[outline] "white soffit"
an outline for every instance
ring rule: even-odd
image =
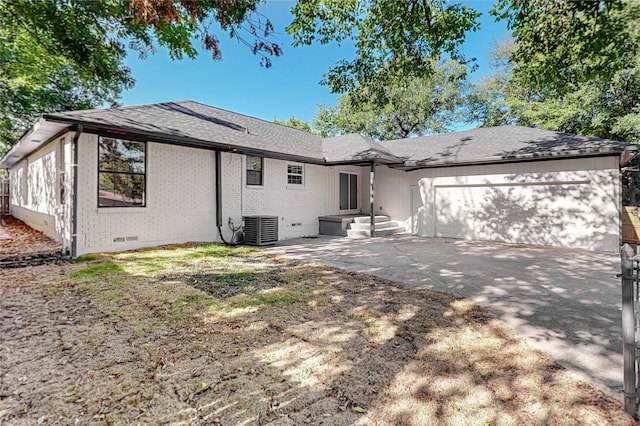
[[[13,166],[48,142],[53,137],[69,126],[69,124],[57,123],[51,122],[40,118],[35,123],[29,131],[14,145],[0,162],[0,169],[7,169]]]

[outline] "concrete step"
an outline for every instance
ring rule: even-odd
[[[361,216],[359,217],[355,217],[354,220],[355,223],[370,223],[370,216]],[[376,223],[381,222],[387,222],[390,220],[389,216],[383,215],[376,215],[375,217],[375,221]]]
[[[380,230],[376,229],[375,234],[376,237],[382,237],[390,235],[397,234],[405,232],[405,228],[401,226],[397,226],[393,228],[380,229]],[[355,238],[361,238],[370,237],[370,229],[364,230],[349,229],[347,231],[348,237]]]
[[[361,214],[359,215],[336,215],[320,216],[318,217],[319,223],[319,233],[323,235],[332,235],[347,236],[347,230],[353,222],[355,217],[364,216]]]
[[[375,222],[375,229],[378,230],[394,228],[400,226],[397,221],[388,221],[384,222]],[[370,230],[371,223],[367,222],[365,223],[351,223],[349,229],[356,230]]]

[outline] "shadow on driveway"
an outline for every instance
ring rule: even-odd
[[[584,380],[602,389],[612,391],[619,400],[622,381],[621,299],[620,280],[616,275],[620,269],[618,254],[556,248],[436,238],[427,238],[408,235],[397,235],[384,238],[360,239],[329,237],[283,241],[265,251],[412,284],[469,298],[486,308],[528,340],[533,347],[544,351]]]

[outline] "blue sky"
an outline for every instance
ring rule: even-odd
[[[206,51],[195,59],[171,60],[165,50],[159,48],[156,53],[143,60],[138,59],[136,55],[130,55],[126,61],[136,81],[135,87],[123,94],[121,102],[126,105],[134,105],[190,99],[210,105],[271,121],[275,118],[286,119],[292,116],[311,121],[320,104],[335,105],[338,95],[330,93],[328,88],[319,84],[325,72],[341,58],[351,58],[353,51],[349,46],[317,45],[292,48],[290,38],[283,30],[291,21],[290,10],[295,1],[270,0],[258,9],[271,20],[277,33],[277,40],[283,48],[284,56],[273,59],[273,66],[268,69],[259,66],[259,58],[253,55],[248,47],[240,44],[223,33],[218,34],[222,50],[223,61],[213,61]],[[467,1],[467,3],[483,13],[480,19],[481,30],[468,34],[464,47],[465,54],[478,59],[479,69],[470,78],[475,79],[487,68],[488,52],[496,41],[503,39],[508,34],[504,22],[497,23],[487,13],[493,1]]]

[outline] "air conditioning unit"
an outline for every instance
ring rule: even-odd
[[[278,240],[278,216],[243,216],[244,226],[244,240],[245,244],[258,246],[275,244]]]

